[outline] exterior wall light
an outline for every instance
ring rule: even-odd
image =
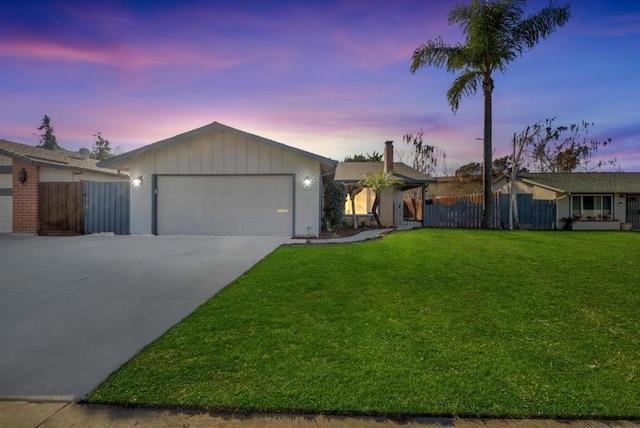
[[[303,189],[305,190],[309,190],[311,189],[312,179],[309,177],[305,177],[303,180]]]
[[[140,187],[143,181],[143,177],[141,176],[137,176],[139,177],[132,178],[132,183],[134,187]]]
[[[23,167],[18,173],[18,181],[22,184],[24,184],[27,180],[27,172]]]

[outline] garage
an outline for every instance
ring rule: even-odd
[[[157,176],[157,235],[174,235],[289,236],[293,234],[294,179],[293,175],[183,175],[179,176]]]
[[[100,162],[100,166],[112,168],[128,173],[131,179],[130,206],[130,234],[173,235],[290,236],[302,237],[317,236],[321,230],[323,191],[325,184],[332,180],[337,161],[218,123],[214,122],[202,127],[115,156]]]

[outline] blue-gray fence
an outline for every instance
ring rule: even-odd
[[[517,194],[516,198],[518,214],[518,218],[521,228],[525,229],[542,230],[551,230],[556,229],[556,213],[557,205],[555,200],[539,200],[533,199],[533,195],[529,194]],[[509,212],[510,194],[500,194],[500,206],[501,226],[508,229],[509,223]]]
[[[111,232],[115,234],[125,235],[130,233],[130,187],[129,182],[92,182],[88,181],[83,183],[84,187],[85,210],[84,219],[85,226],[84,230],[84,234]]]
[[[458,197],[447,197],[434,199],[425,204],[424,215],[424,226],[442,228],[480,228],[482,223],[483,199],[481,193]],[[522,228],[541,230],[550,230],[556,228],[556,201],[534,200],[532,195],[518,194],[517,198],[519,221]],[[510,196],[506,194],[494,194],[494,228],[509,228],[509,206]]]

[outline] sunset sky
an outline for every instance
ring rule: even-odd
[[[403,149],[402,135],[423,130],[426,142],[444,150],[452,166],[482,159],[482,94],[464,100],[454,116],[444,96],[455,76],[437,68],[420,69],[414,76],[409,71],[412,51],[421,44],[440,35],[450,44],[460,40],[459,27],[447,25],[447,13],[456,2],[448,0],[366,1],[178,1],[49,2],[9,0],[3,3],[0,20],[0,138],[36,146],[39,141],[36,128],[45,114],[50,115],[59,144],[66,149],[91,148],[98,130],[122,153],[215,121],[337,160],[354,153],[382,152],[385,140],[394,140],[397,149]],[[583,120],[595,122],[590,137],[614,139],[609,148],[624,171],[640,171],[640,2],[627,0],[573,0],[569,23],[509,66],[507,74],[494,74],[494,136],[495,158],[509,154],[512,134],[550,116],[565,124]],[[530,12],[541,9],[549,1],[529,0]]]

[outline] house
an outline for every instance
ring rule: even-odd
[[[336,161],[218,123],[213,123],[108,159],[100,163],[101,166],[126,170],[132,178],[133,185],[130,203],[130,231],[134,234],[177,235],[249,235],[314,236],[320,233],[323,183],[334,173]]]
[[[566,224],[561,220],[569,218],[574,219],[573,230],[620,230],[620,223],[630,223],[634,229],[640,229],[640,173],[623,173],[591,172],[593,173],[524,173],[518,174],[516,182],[516,193],[523,194],[531,194],[534,200],[552,200],[557,202],[557,220],[558,228],[563,228]],[[494,189],[503,193],[508,193],[510,188],[509,178],[505,176],[497,180],[494,184]]]
[[[436,180],[401,162],[394,162],[393,156],[394,150],[392,141],[386,141],[383,155],[383,162],[342,162],[337,165],[334,181],[350,184],[358,183],[368,175],[383,170],[391,174],[393,178],[402,182],[402,184],[382,190],[380,197],[379,215],[382,225],[398,225],[403,224],[405,204],[405,191],[413,191],[417,193],[413,199],[425,200],[425,193],[427,186]],[[370,221],[372,217],[371,208],[375,199],[375,194],[371,189],[365,188],[355,196],[355,214],[361,221],[363,217]],[[351,202],[348,195],[345,204],[345,214],[351,217]]]
[[[89,151],[85,149],[80,153],[64,151],[54,151],[0,139],[0,233],[40,233],[43,229],[43,218],[41,214],[41,200],[51,201],[43,192],[43,183],[77,183],[85,181],[95,181],[99,182],[124,180],[124,178],[118,171],[97,166],[96,161],[88,158]],[[77,205],[78,215],[82,215],[84,202],[80,201]],[[78,197],[82,199],[82,191]],[[56,199],[52,205],[58,204]]]

